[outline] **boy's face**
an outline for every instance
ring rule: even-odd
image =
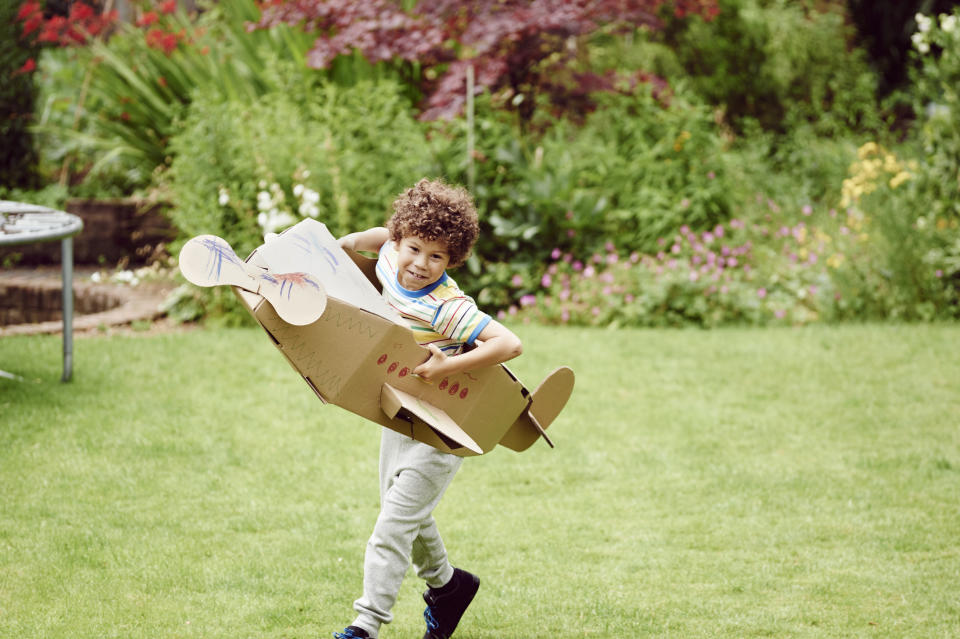
[[[450,261],[447,245],[441,241],[428,241],[415,236],[408,236],[401,239],[398,246],[398,281],[405,289],[413,291],[419,290],[437,281],[443,274]]]

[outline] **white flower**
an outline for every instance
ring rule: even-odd
[[[319,210],[315,203],[308,202],[304,201],[300,206],[299,211],[301,215],[307,217],[316,218],[319,214]]]
[[[260,191],[257,195],[257,206],[258,210],[263,211],[268,211],[273,205],[273,200],[271,196],[268,192],[264,191]]]
[[[925,42],[919,42],[921,43],[917,44],[917,49],[921,54],[925,54],[929,52],[930,48],[929,44]]]
[[[295,223],[296,219],[288,211],[283,211],[273,208],[267,212],[263,212],[258,215],[257,221],[264,233],[272,233],[282,229]]]
[[[958,19],[957,15],[948,15],[944,14],[940,16],[941,22],[941,28],[944,32],[949,33],[953,33],[957,26]]]
[[[932,25],[932,18],[926,16],[918,12],[915,17],[919,31],[924,33],[929,31]]]
[[[229,202],[229,192],[223,187],[219,187],[218,201],[221,206],[226,206]]]
[[[303,194],[304,190],[304,185],[300,184],[296,184],[293,188],[293,192],[296,197],[299,197]]]

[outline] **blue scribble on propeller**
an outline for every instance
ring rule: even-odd
[[[208,250],[208,259],[207,263],[208,271],[208,276],[216,281],[220,281],[220,277],[224,260],[235,265],[242,267],[242,263],[231,247],[224,241],[219,238],[203,238],[201,241],[202,245]]]

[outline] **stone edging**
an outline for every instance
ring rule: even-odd
[[[73,319],[73,330],[79,332],[98,329],[102,327],[129,324],[136,321],[149,321],[164,315],[159,307],[169,291],[169,287],[161,287],[151,284],[142,283],[137,285],[93,283],[74,278],[74,296],[87,295],[102,295],[121,301],[118,306],[102,312],[80,315],[75,313]],[[0,272],[0,283],[11,286],[62,290],[58,271],[48,276],[39,276],[31,272]],[[0,327],[0,337],[18,335],[31,335],[62,332],[63,326],[62,319],[28,324],[19,324]]]

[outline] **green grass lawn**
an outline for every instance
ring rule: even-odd
[[[566,362],[577,371],[578,384],[570,404],[551,431],[556,450],[541,444],[522,454],[503,449],[467,461],[436,514],[454,562],[482,576],[481,590],[456,636],[462,639],[589,637],[956,637],[960,628],[960,325],[819,327],[766,330],[606,331],[517,327],[527,352],[510,367],[531,387],[551,368]],[[322,405],[257,328],[76,340],[74,383],[60,384],[59,337],[0,338],[0,368],[23,375],[26,382],[0,381],[0,636],[13,638],[326,638],[354,618],[351,603],[359,593],[363,547],[377,515],[377,427],[335,407]],[[422,636],[422,586],[410,573],[383,639]]]

